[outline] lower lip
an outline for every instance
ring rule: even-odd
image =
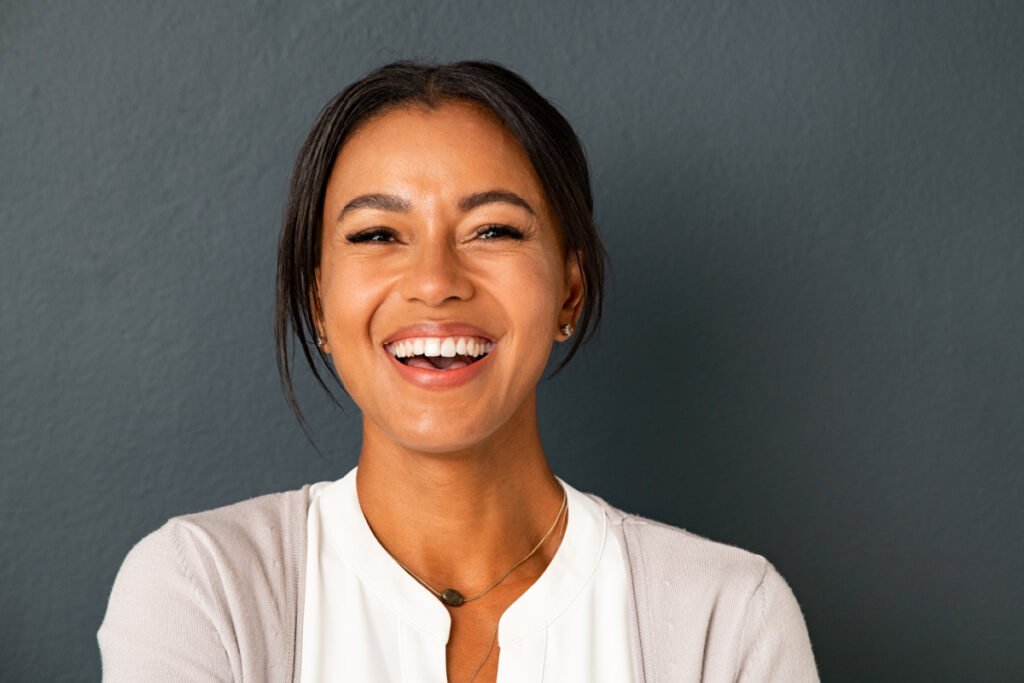
[[[489,353],[480,360],[464,367],[452,370],[431,370],[409,366],[402,363],[394,356],[386,350],[382,350],[388,357],[403,378],[416,385],[430,389],[446,389],[462,385],[469,382],[486,368],[498,348],[495,344]]]

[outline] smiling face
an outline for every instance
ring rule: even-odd
[[[487,111],[470,103],[450,102],[433,109],[418,105],[388,111],[364,123],[342,148],[328,183],[324,205],[321,259],[317,277],[323,316],[319,328],[343,386],[364,413],[364,427],[412,451],[451,452],[478,446],[508,430],[534,425],[535,390],[555,341],[565,340],[559,325],[577,320],[584,290],[577,261],[564,253],[557,225],[529,159],[511,134]]]

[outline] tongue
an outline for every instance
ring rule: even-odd
[[[470,364],[470,357],[458,355],[454,357],[434,356],[436,357],[415,356],[410,358],[407,363],[409,366],[414,367],[433,370],[452,370],[461,368]]]

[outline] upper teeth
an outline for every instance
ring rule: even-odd
[[[421,355],[431,357],[441,356],[452,357],[459,355],[478,357],[488,353],[493,347],[494,343],[481,338],[469,337],[425,337],[421,338],[408,338],[385,345],[385,350],[399,358]]]

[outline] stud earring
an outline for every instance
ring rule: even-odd
[[[570,323],[565,323],[560,328],[562,333],[567,336],[571,336],[573,332],[573,327]]]
[[[322,350],[324,343],[324,339],[322,339],[318,334],[316,342],[317,346],[321,348]]]

